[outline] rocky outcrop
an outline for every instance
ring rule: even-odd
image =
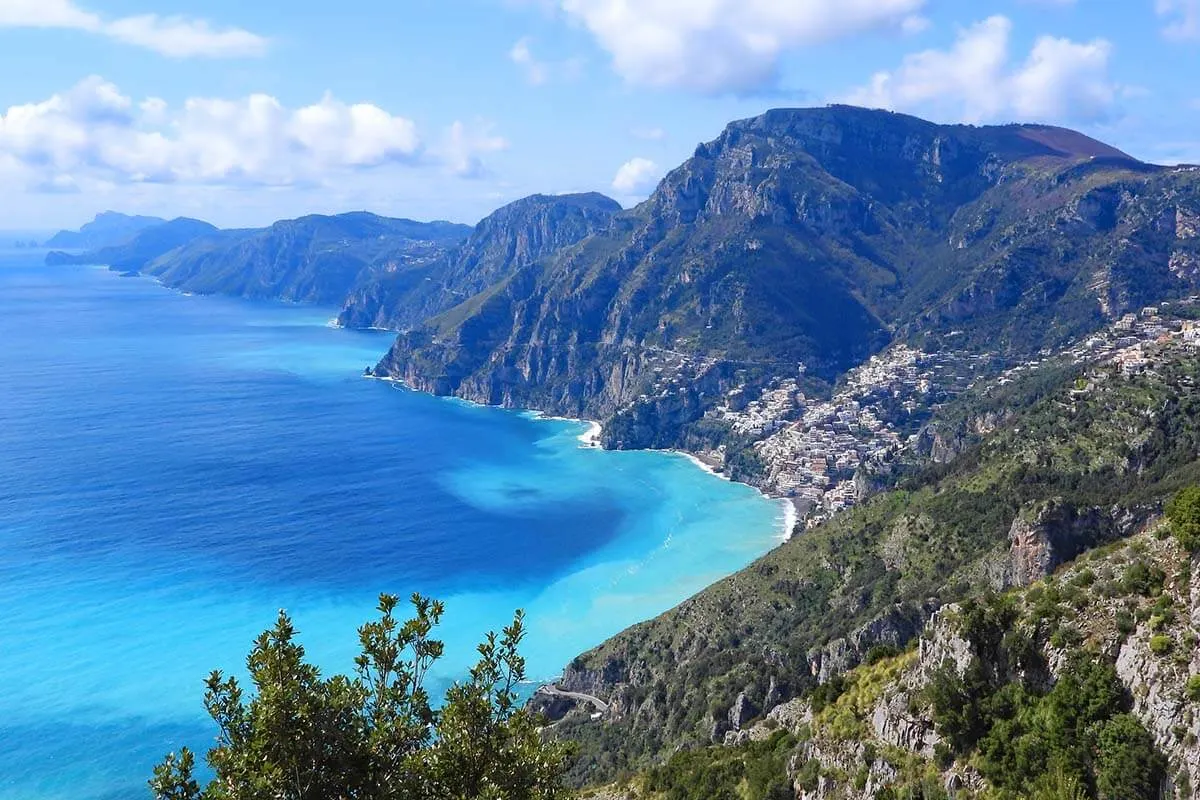
[[[914,447],[917,452],[925,456],[934,463],[941,464],[948,464],[960,455],[968,444],[968,437],[960,430],[944,425],[931,424],[921,429]]]
[[[759,709],[745,692],[740,692],[728,714],[728,721],[733,730],[741,731],[744,726],[759,714]]]
[[[835,639],[824,646],[808,651],[807,658],[811,673],[818,683],[824,683],[862,663],[872,648],[883,645],[895,649],[901,649],[916,638],[939,606],[935,600],[918,607],[903,605],[894,607],[870,622],[858,628],[848,636]]]
[[[1114,538],[1117,531],[1115,522],[1112,517],[1098,509],[1079,509],[1059,501],[1050,501],[1025,509],[1014,521],[1009,533],[1010,547],[1007,573],[1002,581],[1004,586],[1025,586],[1052,573],[1055,568],[1075,558],[1086,549],[1098,543]]]

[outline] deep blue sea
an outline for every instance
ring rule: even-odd
[[[442,634],[449,650],[437,676],[439,684],[464,673],[480,635],[509,621],[514,608],[527,609],[530,677],[551,679],[571,657],[628,625],[655,615],[768,550],[783,534],[782,508],[746,487],[722,481],[673,454],[608,452],[582,447],[577,438],[588,426],[425,396],[360,376],[388,348],[390,336],[330,328],[331,310],[188,295],[98,268],[41,266],[41,252],[0,250],[0,676],[0,800],[112,800],[148,797],[145,781],[160,756],[185,744],[206,751],[215,732],[202,711],[203,679],[212,668],[239,671],[254,636],[288,608],[311,657],[327,671],[351,671],[358,625],[371,618],[378,592],[426,592],[447,601]]]

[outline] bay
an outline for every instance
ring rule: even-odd
[[[287,608],[311,657],[327,671],[349,671],[357,648],[355,627],[370,618],[379,592],[421,592],[445,599],[447,655],[434,677],[436,691],[464,672],[481,635],[525,608],[530,634],[524,649],[533,679],[552,679],[568,659],[623,628],[661,612],[776,545],[785,527],[783,507],[747,487],[713,478],[680,455],[646,452],[607,452],[579,444],[587,425],[430,397],[360,376],[391,344],[388,334],[339,330],[326,324],[334,310],[186,295],[98,268],[41,266],[39,251],[0,251],[0,667],[7,685],[0,697],[0,800],[148,798],[145,781],[160,756],[185,744],[204,751],[215,733],[202,711],[202,679],[214,668],[238,672],[254,636]]]

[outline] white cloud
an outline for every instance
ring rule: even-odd
[[[1168,39],[1176,41],[1193,40],[1200,39],[1200,0],[1156,0],[1156,11],[1159,16],[1167,20],[1162,34]]]
[[[655,186],[662,173],[656,162],[640,157],[636,157],[623,164],[617,171],[612,183],[612,188],[617,192],[626,196],[635,196],[648,194]]]
[[[73,28],[87,30],[94,30],[100,28],[101,22],[99,16],[81,10],[68,0],[0,0],[0,27]]]
[[[927,30],[933,25],[929,18],[919,15],[911,15],[901,20],[900,27],[901,32],[907,35],[915,35],[923,32]]]
[[[510,51],[508,58],[524,70],[527,80],[534,85],[540,85],[546,83],[548,76],[547,66],[536,59],[530,48],[530,39],[526,37],[518,41]]]
[[[460,177],[472,179],[485,176],[487,171],[482,160],[483,154],[503,151],[508,148],[507,140],[493,133],[493,125],[483,124],[473,131],[460,121],[455,121],[446,132],[438,151],[444,162],[452,173]]]
[[[1015,118],[1024,121],[1097,121],[1109,115],[1121,88],[1109,79],[1108,64],[1112,47],[1105,39],[1080,44],[1067,39],[1044,36],[1038,39],[1024,62],[1013,64],[1009,53],[1011,22],[1003,16],[994,16],[961,31],[955,44],[948,50],[928,50],[906,56],[896,70],[875,73],[868,84],[852,92],[841,100],[858,105],[916,112],[935,117],[975,123]]]
[[[660,87],[679,87],[707,92],[750,91],[768,86],[776,79],[780,56],[789,49],[824,43],[872,29],[901,29],[925,4],[925,0],[663,0],[562,0],[563,11],[583,24],[611,56],[615,70],[629,82]]]
[[[41,102],[14,106],[0,114],[0,161],[32,187],[70,187],[93,181],[117,184],[158,183],[277,186],[318,184],[339,173],[396,164],[441,163],[425,153],[415,123],[370,104],[348,104],[328,94],[317,103],[299,108],[287,108],[273,97],[259,93],[238,99],[190,98],[177,108],[156,97],[135,103],[113,84],[92,76],[69,90]],[[454,149],[445,155],[452,170],[478,166],[478,153],[497,149],[499,137],[471,134],[456,124]]]
[[[0,0],[0,28],[56,28],[77,30],[104,36],[118,41],[152,50],[163,55],[179,58],[198,57],[238,57],[263,55],[269,42],[263,37],[239,28],[215,28],[207,21],[176,16],[162,17],[156,14],[144,14],[109,20],[79,7],[69,0]]]

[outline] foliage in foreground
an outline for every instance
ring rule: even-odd
[[[169,756],[157,767],[150,785],[156,800],[504,800],[553,800],[566,796],[561,784],[571,746],[542,740],[534,717],[517,705],[516,687],[524,678],[524,659],[517,653],[524,631],[521,612],[499,637],[492,632],[479,647],[480,658],[467,680],[448,689],[443,707],[435,710],[423,685],[431,666],[443,653],[443,643],[430,637],[443,613],[442,603],[413,595],[414,618],[402,623],[394,616],[398,598],[382,594],[379,605],[381,618],[358,629],[362,648],[354,675],[325,678],[306,660],[291,620],[282,610],[274,627],[259,636],[246,664],[255,692],[248,700],[237,679],[214,672],[206,681],[205,707],[219,727],[218,743],[206,756],[216,778],[202,789],[195,778],[195,756],[187,749]]]

